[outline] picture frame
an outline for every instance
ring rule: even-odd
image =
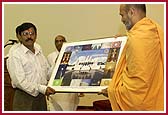
[[[127,41],[127,37],[125,36],[121,36],[123,37],[114,38],[110,37],[108,38],[104,38],[89,40],[76,42],[66,43],[63,44],[62,48],[58,57],[55,65],[50,79],[48,85],[56,90],[56,92],[73,92],[80,93],[78,92],[93,93],[99,92],[103,89],[107,88],[111,80],[118,62],[119,60],[124,47]]]

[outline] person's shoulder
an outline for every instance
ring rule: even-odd
[[[40,52],[40,54],[43,54],[43,52],[42,48],[39,44],[35,42],[34,45],[35,50],[38,52]]]
[[[9,52],[12,52],[17,49],[20,45],[20,43],[16,44],[12,45],[12,46],[9,50]]]
[[[18,44],[16,44],[12,46],[9,50],[9,56],[19,57],[21,53],[22,51],[23,53],[23,50],[20,43]]]
[[[55,51],[51,52],[47,57],[49,58],[50,57],[56,57],[58,55],[57,51]]]
[[[160,24],[159,26],[159,23],[152,19],[149,19],[153,25],[154,25],[158,28],[162,30],[164,29],[162,28]]]
[[[148,32],[155,32],[152,30],[156,30],[157,28],[157,23],[151,19],[147,17],[144,17],[144,18],[137,22],[131,29],[130,31],[129,29],[130,34],[133,30],[135,32],[136,31],[140,31],[136,33],[136,35],[139,34],[146,34]]]
[[[145,18],[141,20],[143,21],[142,25],[147,26],[151,25],[150,26],[152,25],[153,26],[161,26],[158,24],[159,23],[154,20],[150,18],[146,17]],[[144,23],[144,24],[143,25],[143,23]]]
[[[34,47],[38,49],[38,50],[42,50],[41,46],[37,43],[35,41],[34,46]]]

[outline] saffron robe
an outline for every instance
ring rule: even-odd
[[[117,111],[163,111],[164,109],[164,45],[163,40],[164,35],[163,31],[159,26],[159,25],[150,19],[145,17],[138,22],[127,32],[128,40],[125,46],[118,64],[114,74],[108,88],[108,94],[109,98],[112,108],[112,110]]]

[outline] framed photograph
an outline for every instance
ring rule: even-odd
[[[57,60],[54,68],[49,82],[49,86],[53,88],[58,92],[98,92],[106,88],[109,84],[110,80],[111,80],[123,49],[126,43],[127,39],[127,37],[123,36],[125,37],[111,38],[105,38],[93,40],[84,41],[68,43],[64,43],[62,47],[61,51]]]

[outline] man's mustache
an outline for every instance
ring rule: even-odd
[[[33,41],[33,39],[29,38],[25,40],[26,42],[30,40]]]

